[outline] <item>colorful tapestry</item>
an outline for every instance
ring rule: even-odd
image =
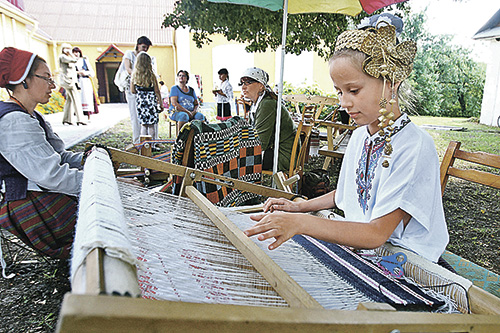
[[[300,245],[324,265],[337,274],[343,279],[357,290],[367,296],[375,302],[386,303],[391,305],[398,309],[415,310],[423,309],[435,310],[445,304],[442,300],[439,300],[425,292],[418,286],[403,279],[398,279],[384,273],[379,267],[363,258],[354,252],[343,246],[332,243],[325,242],[308,236],[296,235],[292,239]]]
[[[224,122],[213,124],[208,124],[195,120],[183,127],[174,146],[173,151],[172,163],[181,165],[186,149],[186,142],[190,131],[194,130],[193,146],[194,152],[194,165],[189,166],[198,169],[248,182],[260,184],[262,167],[261,145],[253,127],[242,118],[236,116]],[[258,195],[204,182],[196,182],[194,186],[213,203],[219,206],[226,207],[242,205],[259,196]],[[173,194],[179,194],[182,177],[174,176]]]

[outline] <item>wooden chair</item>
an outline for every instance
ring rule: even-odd
[[[292,103],[294,107],[296,113],[300,115],[307,109],[309,110],[307,112],[312,114],[313,119],[316,121],[320,117],[321,113],[326,105],[335,105],[339,103],[339,101],[337,98],[315,95],[297,94],[292,95],[287,95],[283,96],[283,101]]]
[[[283,179],[281,175],[277,176],[282,182],[295,176],[298,175],[296,178],[298,182],[298,190],[300,190],[305,162],[309,156],[309,146],[310,138],[314,124],[312,113],[305,112],[308,110],[304,109],[297,127],[297,131],[295,136],[287,175]],[[262,173],[273,176],[273,172],[270,170],[263,170]],[[278,186],[283,189],[289,188],[293,183],[291,184],[285,184],[286,187]]]
[[[456,141],[451,141],[446,151],[440,166],[440,175],[442,194],[444,193],[445,187],[448,180],[449,176],[455,177],[481,184],[500,189],[500,175],[485,171],[473,169],[464,169],[453,165],[456,159],[476,164],[493,168],[500,169],[500,155],[496,155],[483,152],[467,152],[460,149],[461,143]]]
[[[244,119],[248,121],[248,114],[251,104],[251,102],[247,100],[243,99],[243,98],[241,95],[240,97],[235,99],[235,103],[236,111],[237,115],[240,116],[240,109],[241,107],[241,112]]]

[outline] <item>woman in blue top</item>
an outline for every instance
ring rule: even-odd
[[[189,80],[189,74],[186,70],[181,70],[177,73],[178,85],[172,87],[170,93],[170,108],[175,111],[171,117],[172,120],[177,121],[177,130],[179,131],[185,123],[194,120],[204,120],[206,119],[204,115],[197,110],[199,106],[197,97],[193,88],[186,85]]]

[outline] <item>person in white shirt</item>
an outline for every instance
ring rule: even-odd
[[[138,117],[136,101],[136,96],[130,92],[130,76],[133,70],[137,55],[141,52],[147,52],[152,45],[151,41],[147,36],[142,36],[138,38],[135,49],[133,51],[129,50],[125,52],[123,59],[117,72],[117,76],[126,75],[126,80],[124,80],[123,85],[120,89],[126,93],[126,99],[128,104],[132,128],[132,140],[134,144],[138,144],[140,141],[140,130],[141,128]],[[154,63],[153,64],[153,70],[156,74]],[[154,62],[154,58],[151,60]]]
[[[169,90],[167,86],[165,85],[164,81],[159,81],[161,98],[162,98],[163,107],[167,109],[169,108]]]
[[[221,85],[219,89],[212,90],[216,98],[217,106],[217,114],[216,119],[223,121],[231,118],[231,106],[230,102],[233,100],[233,89],[229,81],[229,74],[227,68],[223,68],[218,71],[219,77],[221,81]]]
[[[346,31],[338,37],[334,54],[330,61],[330,74],[342,106],[360,127],[355,130],[349,142],[342,165],[336,190],[317,198],[300,202],[294,202],[283,199],[267,199],[263,210],[269,213],[252,216],[258,223],[244,232],[249,236],[258,235],[258,240],[275,239],[268,248],[275,249],[296,234],[304,234],[327,241],[357,248],[372,249],[378,247],[387,241],[412,251],[433,262],[438,262],[447,245],[449,238],[442,204],[439,171],[439,161],[432,138],[423,130],[416,126],[400,109],[397,93],[402,81],[410,75],[417,45],[414,41],[397,42],[396,33],[402,30],[402,19],[386,13],[369,18],[363,23],[363,29]],[[335,207],[344,211],[345,220],[331,220],[301,213]]]

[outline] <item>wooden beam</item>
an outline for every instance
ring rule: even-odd
[[[470,302],[471,312],[477,314],[488,314],[495,315],[500,319],[500,298],[497,297],[474,285],[469,288],[469,296]],[[500,332],[500,327],[498,331]]]
[[[184,177],[185,174],[192,175],[196,178],[192,180],[199,181],[204,181],[208,183],[214,184],[253,193],[267,197],[281,197],[289,199],[293,199],[295,196],[294,194],[260,185],[250,183],[236,179],[223,176],[204,171],[170,163],[131,153],[112,148],[108,148],[112,155],[113,162],[126,163],[147,168],[151,170],[159,171],[173,175]]]
[[[239,251],[242,254],[246,257],[257,271],[266,279],[279,295],[283,297],[290,307],[311,308],[322,308],[320,304],[299,285],[278,265],[231,221],[222,213],[204,196],[192,186],[186,186],[186,195],[207,215],[218,228]]]
[[[86,276],[85,280],[86,284],[86,293],[92,295],[98,295],[106,292],[105,287],[104,273],[103,264],[103,257],[104,253],[102,248],[94,248],[87,256],[85,266]]]
[[[500,316],[450,314],[420,313],[388,311],[351,311],[264,307],[174,302],[111,296],[94,296],[67,294],[64,300],[56,332],[118,332],[122,333],[137,332],[218,332],[222,333],[247,332],[292,332],[385,333],[397,330],[402,333],[415,332],[460,332],[491,333],[500,331]]]

